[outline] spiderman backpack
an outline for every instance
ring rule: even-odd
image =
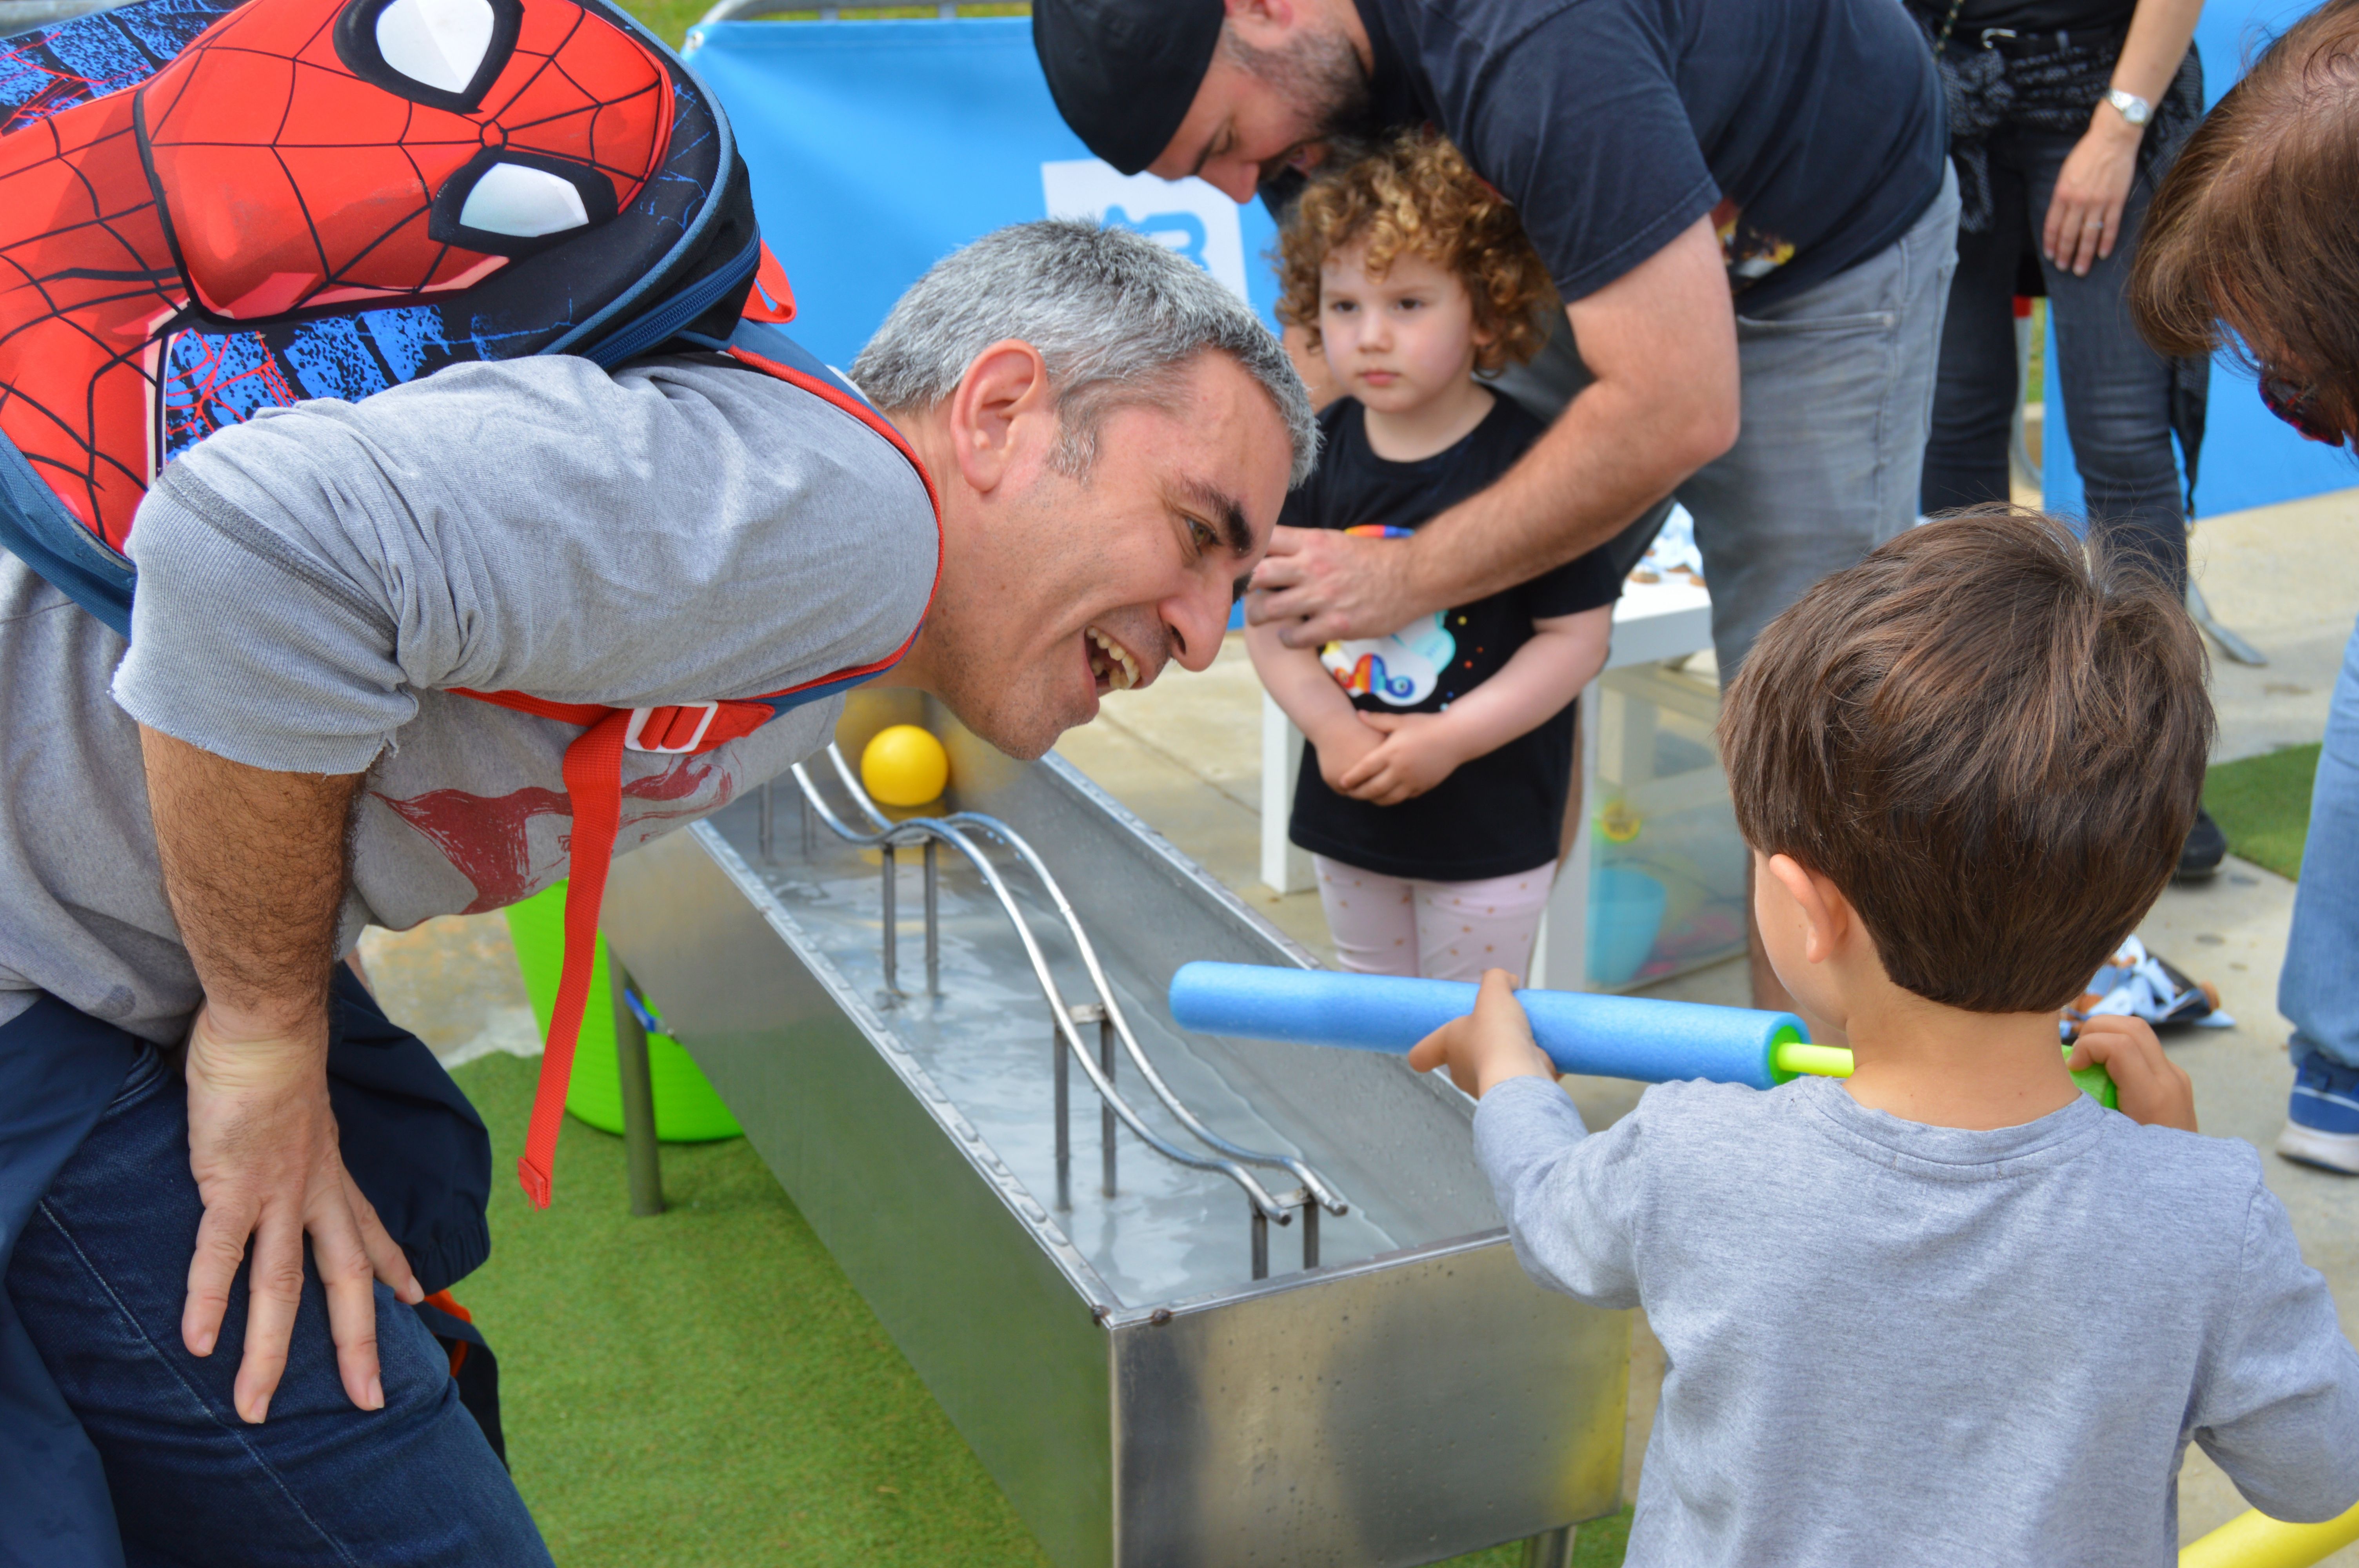
[[[661,42],[603,0],[143,0],[0,40],[0,546],[127,637],[135,575],[125,552],[137,505],[158,468],[223,426],[306,397],[354,401],[455,362],[572,352],[610,367],[672,342],[717,351],[811,392],[917,458],[853,391],[777,330],[794,314],[785,278],[757,237],[745,169],[719,105]],[[543,1205],[618,816],[622,752],[700,753],[746,735],[781,711],[873,677],[899,658],[888,658],[760,698],[634,710],[546,702],[519,692],[466,695],[585,729],[563,764],[575,815],[565,964],[521,1175]]]

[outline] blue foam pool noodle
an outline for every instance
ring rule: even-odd
[[[1180,1026],[1201,1033],[1404,1054],[1437,1027],[1472,1011],[1479,988],[1473,983],[1200,961],[1182,965],[1171,982],[1169,1004]],[[1791,1013],[1616,995],[1526,989],[1515,993],[1529,1017],[1536,1042],[1561,1072],[1657,1082],[1701,1078],[1767,1088],[1793,1075],[1774,1068],[1771,1055],[1778,1044],[1808,1042],[1807,1027]]]

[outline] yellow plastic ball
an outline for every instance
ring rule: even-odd
[[[917,806],[934,801],[941,795],[949,780],[949,762],[943,746],[932,733],[918,725],[896,724],[878,732],[866,744],[861,757],[861,779],[868,794],[880,804],[895,806]]]

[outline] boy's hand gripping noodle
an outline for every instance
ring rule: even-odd
[[[1611,994],[1524,989],[1515,993],[1529,1020],[1535,1040],[1560,1072],[1658,1082],[1700,1078],[1766,1089],[1800,1076],[1849,1076],[1854,1063],[1849,1049],[1811,1044],[1803,1022],[1793,1014]],[[1169,1005],[1175,1022],[1192,1032],[1405,1054],[1434,1029],[1472,1011],[1479,988],[1472,983],[1199,961],[1183,965],[1170,982]],[[2109,1108],[2114,1105],[2114,1085],[2100,1067],[2072,1075],[2083,1090]]]

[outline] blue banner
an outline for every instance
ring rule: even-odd
[[[1267,252],[1275,229],[1259,203],[1242,208],[1202,181],[1122,176],[1093,157],[1058,115],[1034,53],[1028,18],[719,23],[690,31],[687,60],[724,104],[749,168],[762,232],[788,273],[799,307],[793,335],[829,362],[846,368],[902,292],[941,255],[996,227],[1047,216],[1082,216],[1139,230],[1196,261],[1268,315],[1277,293]]]

